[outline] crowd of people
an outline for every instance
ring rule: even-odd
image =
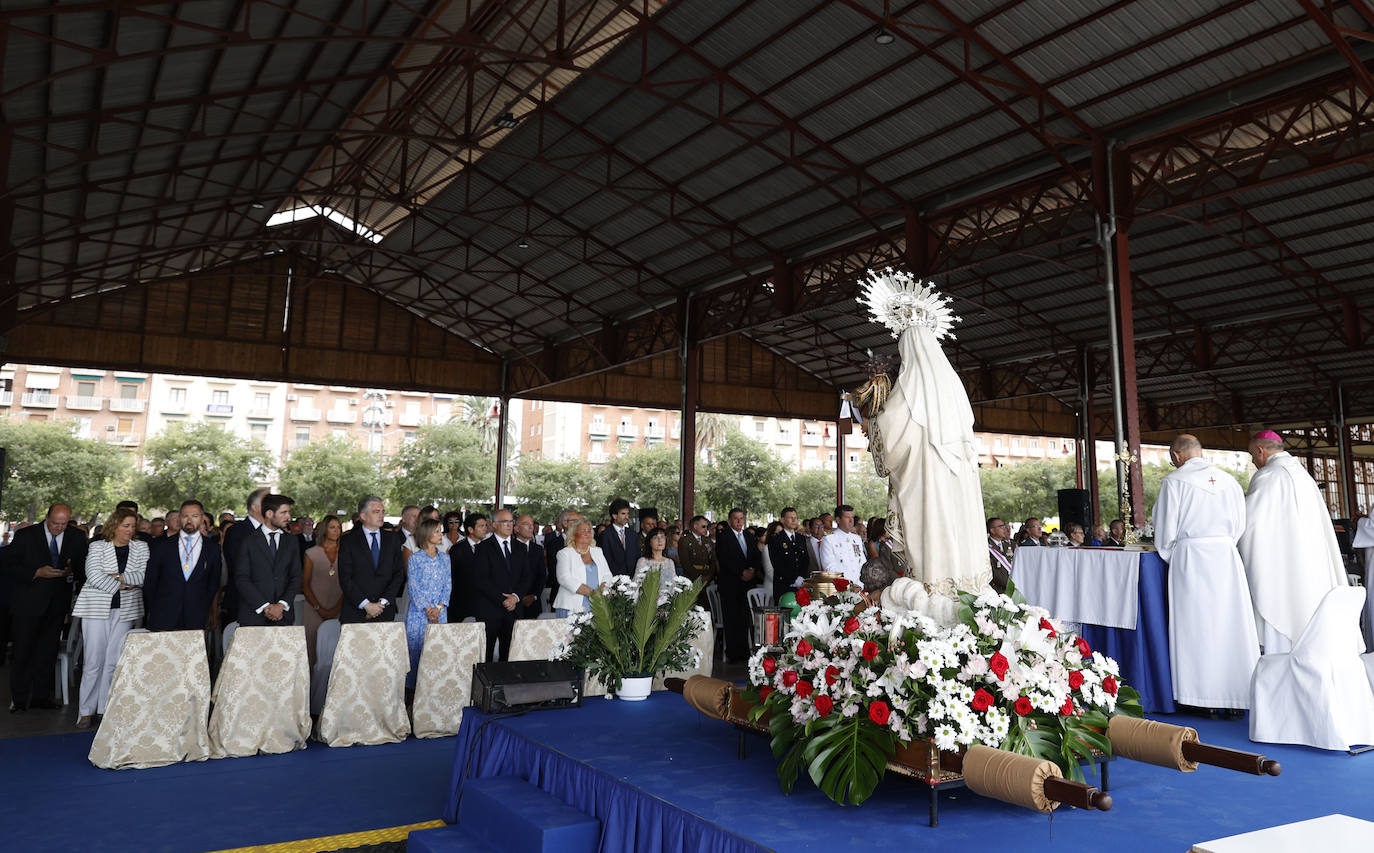
[[[654,569],[716,584],[728,661],[744,661],[749,653],[747,592],[761,585],[774,599],[799,586],[812,570],[823,567],[857,581],[860,567],[886,542],[883,519],[856,520],[849,505],[805,521],[789,506],[767,527],[746,526],[744,510],[736,508],[715,525],[698,514],[684,528],[645,507],[632,527],[630,502],[617,498],[599,519],[568,509],[540,528],[531,516],[502,509],[464,513],[408,504],[393,525],[381,497],[364,496],[351,516],[329,515],[320,520],[294,514],[292,498],[260,488],[247,495],[243,519],[226,510],[213,519],[199,500],[189,499],[163,517],[143,518],[136,503],[126,500],[92,528],[74,522],[67,504],[52,504],[40,524],[21,525],[0,555],[2,564],[0,646],[13,641],[10,712],[61,707],[53,667],[63,635],[79,623],[83,646],[76,726],[98,725],[124,638],[131,630],[233,630],[240,626],[303,626],[312,667],[320,628],[326,620],[354,623],[404,620],[412,664],[408,682],[412,688],[427,624],[469,620],[485,623],[488,661],[505,659],[515,620],[589,610],[589,596],[613,577]]]

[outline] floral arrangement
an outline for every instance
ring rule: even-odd
[[[1055,761],[1069,778],[1083,779],[1079,761],[1096,751],[1111,754],[1105,731],[1113,713],[1142,716],[1137,693],[1120,682],[1116,661],[1092,651],[1086,641],[1066,631],[1041,608],[1028,606],[1010,583],[1006,596],[990,590],[977,595],[961,591],[958,622],[948,629],[919,614],[895,614],[868,606],[852,584],[836,581],[837,593],[823,599],[798,591],[801,610],[793,619],[781,654],[762,648],[749,661],[750,698],[758,703],[751,713],[755,721],[767,718],[782,789],[789,794],[803,765],[816,785],[837,803],[861,804],[875,789],[900,744],[929,739],[941,750],[954,751],[975,743]]]
[[[696,667],[699,653],[690,642],[706,627],[706,613],[695,605],[703,583],[672,575],[665,582],[659,570],[655,569],[634,576],[617,576],[589,597],[590,611],[579,614],[570,620],[569,634],[554,650],[552,657],[566,661],[584,669],[614,690],[624,677],[648,677]]]
[[[872,319],[890,330],[895,339],[906,329],[919,326],[931,329],[937,340],[947,337],[953,338],[953,325],[960,320],[949,307],[952,299],[939,293],[932,282],[921,282],[908,272],[895,272],[889,268],[880,273],[867,271],[867,278],[862,284],[862,297],[869,307]]]

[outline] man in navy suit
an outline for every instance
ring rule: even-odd
[[[233,560],[233,573],[238,599],[238,620],[240,626],[289,626],[295,624],[296,614],[291,607],[302,586],[302,562],[297,539],[283,530],[290,520],[292,500],[282,495],[269,494],[261,499],[262,524],[256,531],[249,533],[239,541]]]
[[[338,571],[343,600],[339,618],[342,623],[369,623],[394,621],[404,578],[402,571],[402,536],[400,532],[383,530],[385,511],[383,501],[374,495],[361,499],[359,506],[359,523],[340,539],[338,554]]]
[[[725,636],[725,647],[727,662],[744,662],[749,654],[748,634],[749,610],[746,593],[756,574],[761,574],[762,566],[761,554],[752,537],[744,533],[745,513],[743,509],[733,507],[728,514],[728,527],[716,538],[716,550],[719,568],[718,582]]]
[[[5,550],[4,566],[13,583],[11,591],[11,636],[14,646],[14,658],[10,674],[11,694],[10,713],[24,711],[30,707],[52,709],[61,708],[54,697],[55,665],[63,622],[72,605],[74,576],[83,575],[87,551],[87,538],[80,528],[68,525],[72,511],[66,504],[50,505],[43,522],[19,530]]]
[[[180,506],[179,521],[181,528],[174,536],[161,538],[151,546],[143,588],[143,594],[148,629],[152,631],[203,630],[216,622],[215,601],[220,588],[222,568],[221,549],[214,541],[201,532],[204,509],[200,501],[188,500]]]
[[[224,570],[222,575],[223,591],[220,609],[226,621],[235,621],[238,615],[238,589],[235,578],[235,561],[242,545],[249,535],[259,533],[263,525],[262,501],[272,490],[261,486],[248,494],[246,501],[247,518],[231,523],[224,531],[222,542],[222,555]]]
[[[609,508],[612,524],[603,531],[599,545],[613,574],[620,575],[633,575],[640,553],[638,536],[628,529],[630,505],[624,498],[617,498],[611,502]]]
[[[448,613],[450,621],[457,622],[476,615],[475,594],[476,548],[486,538],[488,531],[488,518],[485,514],[473,512],[467,515],[463,522],[465,534],[461,540],[452,543],[448,549],[451,571],[451,593]]]
[[[545,588],[547,573],[543,549],[534,539],[536,527],[533,518],[529,515],[522,515],[515,520],[513,549],[520,552],[521,574],[518,584],[521,597],[521,604],[517,611],[517,618],[530,619],[537,618],[541,612],[540,596]]]
[[[482,541],[475,549],[474,586],[473,605],[477,619],[486,623],[487,661],[507,660],[513,625],[521,610],[521,582],[525,577],[528,553],[518,547],[514,536],[512,512],[501,508],[492,514],[493,535]],[[499,657],[496,652],[496,643],[500,641]]]

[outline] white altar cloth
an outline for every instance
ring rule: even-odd
[[[1138,616],[1140,552],[1111,549],[1054,547],[1025,547],[1016,549],[1011,580],[1030,604],[1045,608],[1059,620],[1132,630],[1136,629]]]

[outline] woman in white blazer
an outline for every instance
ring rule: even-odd
[[[588,595],[611,579],[612,575],[601,549],[593,544],[593,530],[591,524],[582,519],[572,519],[566,534],[568,545],[556,554],[555,572],[559,587],[553,603],[557,616],[566,617],[571,613],[579,613],[590,609]]]
[[[84,650],[82,675],[79,693],[79,711],[78,728],[89,728],[93,721],[92,715],[104,713],[111,680],[125,636],[144,617],[141,589],[148,562],[148,543],[133,538],[137,527],[137,514],[128,508],[116,509],[103,526],[104,539],[91,544],[86,564],[86,580],[73,609],[73,616],[81,618]]]

